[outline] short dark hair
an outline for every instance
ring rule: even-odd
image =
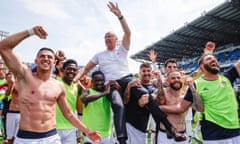
[[[55,58],[55,53],[53,49],[45,47],[42,48],[38,50],[40,51],[37,52],[37,56],[38,56],[40,52],[46,50],[51,52],[51,54],[52,52]]]
[[[176,63],[177,66],[177,60],[173,58],[169,58],[171,59],[167,59],[164,64],[165,69],[166,68],[169,62],[170,63]]]
[[[7,76],[12,74],[14,74],[10,71],[5,74]]]
[[[142,69],[144,67],[148,68],[152,68],[150,63],[145,62],[140,65],[140,69]]]
[[[91,76],[92,80],[94,77],[94,76],[99,74],[103,76],[105,82],[105,76],[103,72],[98,70],[96,71],[94,71]]]
[[[73,64],[75,64],[78,68],[78,64],[77,61],[76,61],[72,59],[68,59],[64,62],[63,67],[63,71],[68,65]]]
[[[166,77],[168,77],[171,73],[178,72],[181,74],[180,70],[172,70],[166,73]]]

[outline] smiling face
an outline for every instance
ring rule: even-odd
[[[37,67],[40,71],[47,72],[51,72],[52,67],[55,63],[55,57],[53,52],[49,50],[40,50],[37,55],[37,56],[35,60],[36,65],[37,63]]]
[[[177,91],[181,89],[183,84],[182,76],[180,72],[176,71],[171,71],[173,72],[169,72],[168,76],[167,74],[167,79],[166,79],[169,85],[172,89]]]
[[[104,85],[105,79],[103,74],[101,73],[97,73],[93,75],[92,80],[93,88],[96,90],[100,91],[104,91]]]
[[[147,84],[150,83],[151,79],[152,81],[152,69],[150,64],[142,64],[140,67],[140,72],[141,80],[143,84]]]
[[[216,58],[217,57],[215,57],[212,55],[207,55],[203,57],[201,62],[200,64],[201,70],[202,68],[203,72],[207,72],[212,74],[216,74],[220,71],[220,67],[218,62]]]
[[[70,81],[74,81],[73,80],[77,73],[78,68],[77,65],[72,63],[73,64],[68,64],[64,70],[64,77]]]

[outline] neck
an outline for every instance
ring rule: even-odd
[[[65,83],[69,85],[71,85],[72,81],[73,80],[70,80],[65,77],[62,78]]]
[[[220,77],[219,76],[218,74],[213,74],[207,73],[209,74],[204,74],[203,77],[205,80],[216,80]]]
[[[109,51],[114,51],[116,46],[112,45],[110,46],[108,46],[107,49]]]
[[[152,84],[150,83],[152,82],[148,81],[141,80],[141,84],[146,85]]]
[[[175,90],[169,87],[165,88],[167,89],[167,93],[173,96],[177,97],[181,96],[181,89],[177,90]]]
[[[49,80],[51,77],[51,73],[42,73],[37,71],[36,76],[40,79],[44,81]]]

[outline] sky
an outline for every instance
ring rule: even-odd
[[[120,24],[116,16],[111,12],[107,6],[108,0],[1,0],[0,26],[0,30],[8,32],[11,34],[39,25],[43,26],[48,33],[48,37],[46,40],[42,40],[35,36],[29,38],[25,40],[15,48],[15,51],[22,61],[27,62],[33,62],[37,51],[42,47],[49,47],[55,50],[63,50],[68,58],[76,59],[79,65],[84,65],[98,52],[105,50],[104,35],[107,31],[114,31],[121,40],[123,33]],[[116,0],[111,2],[117,3],[129,25],[131,32],[131,44],[129,53],[129,57],[144,49],[170,34],[174,31],[184,26],[185,22],[190,22],[200,17],[203,12],[207,12],[225,2],[227,0]],[[129,58],[129,65],[130,71],[134,73],[139,71],[139,63]]]

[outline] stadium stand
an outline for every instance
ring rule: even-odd
[[[169,58],[173,58],[177,59],[183,69],[191,72],[197,69],[197,60],[202,53],[204,45],[208,41],[214,41],[217,45],[215,52],[220,62],[223,69],[229,66],[233,63],[240,57],[240,51],[239,47],[240,41],[240,0],[228,0],[208,12],[201,13],[203,14],[193,21],[186,24],[181,28],[175,31],[164,38],[158,41],[152,45],[137,53],[131,56],[131,58],[137,61],[150,61],[147,54],[150,49],[154,49],[155,52],[158,53],[157,62],[160,66]]]

